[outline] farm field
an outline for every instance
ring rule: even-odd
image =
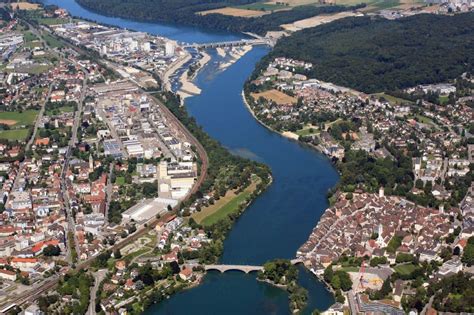
[[[29,126],[33,125],[36,118],[38,114],[38,110],[27,110],[20,113],[21,112],[0,112],[0,124],[5,124],[11,126],[9,127]]]
[[[247,10],[262,11],[275,11],[286,10],[291,9],[291,7],[282,3],[278,2],[258,2],[249,4],[237,6],[233,7],[235,8],[243,9]]]
[[[294,104],[297,102],[297,98],[288,95],[275,89],[271,89],[273,90],[270,90],[258,93],[252,93],[251,96],[256,100],[257,100],[261,97],[274,102],[279,105]]]
[[[238,17],[246,17],[246,18],[263,16],[263,15],[271,13],[269,12],[254,10],[249,10],[240,8],[226,7],[222,8],[204,11],[197,13],[201,15],[214,14],[219,14]]]
[[[39,4],[26,2],[18,2],[12,5],[13,10],[14,9],[25,10],[36,10],[39,8]]]
[[[295,32],[303,29],[315,27],[324,24],[338,20],[344,18],[352,16],[356,16],[360,14],[352,12],[346,12],[341,12],[329,15],[320,15],[301,20],[288,24],[282,24],[281,27],[286,30],[291,32]]]
[[[29,131],[28,129],[16,129],[12,130],[4,130],[0,131],[0,139],[4,139],[14,141],[16,140],[21,141],[26,139],[28,135]]]

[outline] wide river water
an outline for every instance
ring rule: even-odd
[[[244,105],[241,95],[243,84],[253,70],[256,63],[268,52],[268,48],[257,46],[224,71],[218,71],[216,64],[212,61],[200,72],[195,82],[202,90],[202,94],[188,99],[185,103],[189,111],[210,135],[218,140],[233,153],[263,162],[271,167],[274,179],[272,184],[244,213],[231,230],[224,244],[222,263],[237,264],[261,264],[272,258],[294,258],[297,249],[306,239],[328,205],[326,196],[327,190],[336,184],[339,176],[327,158],[315,151],[270,131],[258,123]],[[209,272],[200,286],[179,293],[162,303],[155,305],[146,311],[147,315],[158,314],[289,314],[288,297],[285,291],[255,280],[255,274],[246,274],[239,272],[228,272],[224,274]],[[71,0],[43,0],[47,4],[55,4],[68,10],[72,15],[120,27],[156,34],[182,42],[215,42],[242,38],[240,34],[216,32],[177,25],[146,23],[99,15],[84,9]],[[322,310],[333,304],[333,297],[311,273],[300,267],[299,283],[309,291],[309,303],[304,313],[309,313],[316,308]],[[210,50],[213,60],[217,59],[216,51]]]

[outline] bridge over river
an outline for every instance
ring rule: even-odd
[[[273,47],[276,42],[272,39],[266,38],[262,38],[250,39],[246,39],[231,41],[227,41],[207,43],[201,43],[185,44],[180,47],[186,48],[201,49],[213,48],[226,47],[233,47],[251,45],[267,45]]]
[[[244,265],[216,264],[212,264],[210,265],[204,265],[204,269],[207,271],[212,270],[216,270],[222,273],[233,270],[236,271],[241,271],[247,273],[264,270],[264,266],[250,265]],[[294,265],[301,263],[302,263],[302,259],[294,259],[290,261]]]

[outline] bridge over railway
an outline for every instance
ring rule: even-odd
[[[219,264],[212,264],[210,265],[204,265],[204,268],[206,271],[215,270],[220,272],[223,273],[227,271],[241,271],[247,273],[264,270],[263,266],[253,265],[241,265]],[[294,265],[301,263],[302,263],[302,259],[294,259],[290,261]]]
[[[265,45],[274,46],[275,42],[273,40],[265,38],[259,38],[255,39],[245,39],[233,41],[226,41],[209,43],[191,44],[187,44],[180,46],[184,48],[203,49],[211,48],[228,47],[233,47],[251,45]]]

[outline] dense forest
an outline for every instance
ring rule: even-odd
[[[79,4],[89,9],[103,14],[116,16],[144,21],[170,22],[203,27],[216,30],[224,30],[236,32],[254,32],[262,35],[271,30],[279,30],[281,24],[289,23],[321,14],[325,14],[354,9],[355,7],[333,6],[304,6],[296,7],[291,10],[281,11],[259,17],[249,18],[229,16],[218,14],[211,14],[205,15],[195,14],[198,12],[229,6],[246,4],[256,2],[253,0],[137,0],[133,1],[123,0],[76,0]]]
[[[405,88],[421,84],[440,82],[457,77],[465,71],[473,72],[474,50],[474,12],[450,16],[425,14],[394,20],[390,20],[374,17],[357,17],[343,19],[314,28],[305,29],[279,41],[274,50],[259,67],[264,66],[272,57],[283,56],[312,62],[314,66],[309,75],[344,86],[350,87],[369,93]]]

